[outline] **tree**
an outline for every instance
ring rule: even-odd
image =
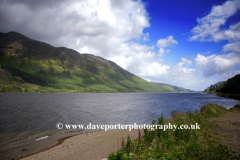
[[[211,84],[209,91],[210,92],[214,91],[213,90],[213,86]]]

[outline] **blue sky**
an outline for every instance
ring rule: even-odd
[[[136,1],[128,0],[94,0],[90,1],[82,0],[57,0],[42,1],[34,0],[30,1],[24,0],[4,0],[0,2],[0,32],[17,31],[31,38],[48,43],[56,47],[62,46],[74,49],[82,53],[88,53],[96,55],[115,62],[123,68],[146,80],[154,82],[166,83],[177,86],[200,91],[215,83],[228,79],[240,73],[240,0],[227,1],[217,0],[186,0],[182,1],[176,0],[140,0]]]
[[[161,37],[166,37],[171,35],[180,43],[171,49],[175,52],[174,57],[173,54],[167,58],[165,63],[171,65],[175,65],[173,60],[177,61],[175,63],[185,56],[195,55],[199,52],[203,53],[211,51],[209,52],[216,54],[220,54],[222,51],[222,46],[229,42],[225,40],[217,43],[213,42],[203,42],[199,43],[198,41],[193,41],[189,42],[188,40],[191,35],[191,31],[197,24],[196,19],[203,17],[209,13],[210,13],[213,6],[220,5],[224,3],[224,1],[216,0],[207,1],[207,0],[203,1],[199,1],[185,0],[187,1],[167,0],[158,1],[150,0],[145,0],[146,8],[149,14],[149,19],[151,26],[143,30],[145,33],[149,32],[149,37],[150,41],[142,43],[145,44],[152,45]],[[229,21],[225,26],[225,27],[230,25]],[[236,19],[238,17],[232,16]]]
[[[149,41],[145,42],[142,42],[142,44],[152,45],[161,37],[166,37],[172,35],[176,41],[177,40],[178,44],[173,47],[167,47],[171,49],[171,53],[164,56],[164,60],[163,64],[173,66],[180,62],[182,57],[186,58],[193,61],[198,53],[202,54],[206,56],[210,56],[214,54],[219,55],[226,54],[222,48],[222,47],[230,42],[224,39],[217,42],[211,41],[205,41],[201,42],[197,41],[188,41],[192,34],[191,30],[198,25],[197,18],[201,18],[210,14],[213,7],[216,6],[222,6],[226,1],[215,0],[207,1],[199,1],[185,0],[187,1],[167,0],[158,1],[150,0],[146,0],[142,2],[144,2],[149,16],[150,27],[144,29],[144,33],[149,33]],[[223,29],[227,29],[231,25],[238,23],[240,21],[240,17],[239,6],[238,11],[234,14],[228,18],[225,24],[219,27]],[[220,80],[225,80],[230,77],[234,75],[224,76],[217,74],[207,78],[203,83],[208,80],[212,82]],[[235,65],[235,66],[231,68],[231,71],[240,71],[239,65]],[[197,69],[197,66],[186,67],[191,68]],[[157,47],[153,50],[157,53]]]

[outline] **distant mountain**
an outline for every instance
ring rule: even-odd
[[[225,82],[226,81],[221,81],[219,82],[218,82],[212,85],[213,86],[216,88],[216,86],[218,86]],[[209,91],[210,87],[210,86],[205,90]]]
[[[171,92],[182,93],[195,92],[197,92],[189,89],[186,89],[182,87],[179,87],[167,84],[163,83],[161,83],[151,82],[165,88],[171,91]]]
[[[62,47],[57,48],[43,42],[33,40],[17,32],[11,32],[7,33],[0,33],[0,92],[80,92],[176,92],[169,86],[163,86],[148,82],[137,76],[123,69],[115,63],[100,57],[89,54],[81,54],[74,50]]]
[[[236,75],[233,77],[229,79],[223,83],[218,87],[217,86],[216,92],[219,92],[227,94],[240,94],[240,74]]]

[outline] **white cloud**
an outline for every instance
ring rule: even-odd
[[[198,25],[192,29],[192,33],[193,33],[192,37],[190,37],[190,41],[196,40],[201,41],[212,41],[217,42],[224,39],[229,40],[239,40],[240,36],[239,31],[240,30],[236,31],[235,28],[239,28],[239,23],[235,25],[230,26],[228,30],[220,30],[220,27],[224,25],[229,17],[235,14],[240,8],[240,1],[238,0],[234,0],[236,1],[228,1],[223,4],[224,5],[213,6],[211,12],[206,16],[202,18],[197,18]]]
[[[199,71],[195,69],[187,68],[183,67],[183,65],[169,66],[159,64],[157,65],[152,65],[151,68],[147,68],[149,69],[149,71],[145,73],[152,73],[150,74],[142,74],[142,77],[145,79],[151,79],[152,82],[158,82],[165,83],[182,87],[190,89],[198,90],[202,90],[203,86],[199,86],[195,84],[198,84],[203,83],[204,79],[197,76],[196,75]]]
[[[159,54],[158,55],[159,57],[163,57],[164,56],[164,52],[165,52],[164,48],[160,48],[158,52]]]
[[[158,40],[156,45],[159,47],[168,47],[175,44],[177,44],[179,43],[175,40],[174,39],[172,35],[168,36],[168,37],[164,39],[160,39]]]
[[[222,76],[225,75],[231,75],[227,73],[231,73],[236,72],[231,70],[234,66],[240,64],[240,26],[240,22],[233,24],[228,27],[226,25],[227,20],[232,16],[236,14],[240,9],[240,0],[233,0],[231,1],[227,1],[221,5],[213,6],[210,13],[204,17],[197,19],[198,25],[192,29],[192,36],[188,39],[191,41],[211,41],[218,42],[222,40],[227,40],[230,42],[222,47],[224,52],[231,51],[233,52],[222,55],[216,55],[214,54],[210,56],[205,56],[199,53],[195,59],[195,66],[198,67],[203,68],[203,76],[207,78],[217,74]],[[210,51],[206,53],[211,53]]]
[[[168,53],[171,52],[171,51],[172,50],[168,49],[164,52]]]
[[[192,61],[189,60],[184,58],[181,58],[181,62],[180,62],[175,66],[171,66],[160,64],[158,61],[164,60],[160,59],[155,59],[156,55],[155,53],[151,51],[151,47],[147,48],[146,49],[145,47],[147,54],[143,52],[139,54],[137,50],[131,50],[133,51],[131,56],[127,58],[123,56],[116,56],[110,60],[117,61],[120,66],[139,76],[140,76],[144,79],[154,82],[159,82],[171,84],[174,84],[181,87],[190,88],[197,90],[203,90],[201,86],[197,86],[196,84],[202,83],[203,79],[195,75],[200,72],[199,71],[195,69],[189,68],[185,68],[184,65],[192,65]],[[130,46],[126,48],[134,48],[136,49],[137,47]],[[137,44],[133,44],[131,45],[135,45]],[[149,49],[148,51],[146,50]]]
[[[223,37],[228,40],[235,41],[240,40],[240,22],[236,23],[238,24],[230,25],[228,30],[223,31]],[[240,10],[240,7],[239,8]]]
[[[89,1],[77,0],[51,0],[47,1],[31,0],[12,0],[10,1],[0,1],[0,24],[1,32],[17,31],[31,38],[46,42],[57,47],[62,46],[74,49],[82,53],[88,53],[100,56],[115,62],[123,68],[131,72],[148,80],[178,85],[187,88],[196,88],[196,84],[202,83],[203,79],[196,76],[199,70],[189,68],[185,68],[185,65],[191,65],[192,61],[182,58],[180,62],[175,66],[164,65],[159,63],[164,61],[163,56],[171,50],[163,48],[168,47],[179,43],[171,35],[166,38],[157,40],[157,46],[160,47],[158,53],[153,52],[154,46],[142,45],[131,40],[142,38],[143,41],[149,41],[149,33],[143,33],[144,28],[150,27],[149,17],[144,4],[141,0],[137,1],[127,0],[93,0]],[[234,25],[228,29],[235,33],[239,25]],[[228,37],[238,38],[237,36],[233,36],[231,32],[227,32]],[[229,50],[230,46],[226,46],[224,50]]]
[[[195,89],[196,90],[203,90],[202,87],[204,86],[199,86],[195,84],[198,84],[203,83],[204,79],[197,76],[195,75],[200,72],[198,70],[190,68],[185,68],[184,65],[191,65],[192,63],[193,62],[184,58],[181,58],[181,62],[180,62],[175,66],[170,66],[164,65],[157,63],[152,63],[145,68],[144,67],[141,73],[140,74],[142,78],[150,80],[153,82],[158,82],[170,84],[182,87]]]
[[[164,65],[158,63],[163,61],[163,59],[156,59],[156,54],[153,52],[154,46],[143,45],[130,41],[133,39],[138,39],[142,37],[144,41],[149,40],[149,33],[143,34],[143,29],[150,26],[148,14],[146,11],[145,7],[141,1],[122,0],[116,1],[105,0],[79,1],[74,0],[66,1],[48,1],[51,5],[45,5],[48,3],[42,3],[41,6],[39,1],[30,1],[32,2],[14,1],[5,1],[1,3],[0,8],[1,15],[4,17],[1,22],[0,25],[3,31],[9,31],[14,30],[33,38],[49,43],[56,46],[64,46],[75,49],[83,53],[88,53],[104,57],[115,62],[123,68],[139,76],[149,76],[154,77],[163,75],[168,73],[167,70],[171,67]],[[166,40],[166,45],[176,44],[178,43],[170,35]],[[171,51],[169,50],[163,51],[163,54]],[[6,20],[13,20],[10,22]]]
[[[195,64],[197,67],[201,67],[205,66],[209,63],[209,59],[203,55],[199,54],[197,54],[197,57],[195,59]]]
[[[184,59],[186,58],[181,58],[182,62],[179,62],[177,66],[182,67],[180,66],[187,65],[192,65],[192,61],[190,60]]]
[[[204,55],[198,54],[196,58],[195,59],[195,64],[198,68],[199,67],[203,68],[203,76],[205,77],[209,77],[214,75],[215,74],[219,74],[221,75],[226,73],[227,72],[236,65],[240,65],[240,58],[237,54],[233,53],[230,53],[226,55],[213,55],[206,57]]]
[[[143,35],[143,29],[150,26],[149,19],[144,4],[140,1],[122,0],[117,2],[108,0],[100,0],[82,1],[72,0],[50,1],[43,3],[34,0],[30,3],[23,1],[10,0],[12,1],[0,1],[0,13],[1,17],[0,22],[0,27],[2,32],[15,31],[19,32],[31,38],[46,42],[56,46],[65,46],[82,52],[86,52],[101,56],[107,59],[116,54],[122,54],[118,51],[124,46],[129,44],[126,41],[137,38],[141,38]],[[144,39],[148,38],[148,34],[146,34]]]
[[[155,53],[151,51],[154,48],[148,46],[135,43],[130,43],[128,44],[122,45],[120,49],[119,47],[119,54],[114,55],[111,57],[109,59],[115,62],[120,66],[125,69],[137,75],[149,65],[155,61],[154,58],[156,55]]]
[[[143,69],[139,74],[140,76],[145,77],[154,77],[162,75],[166,75],[168,73],[168,69],[171,67],[164,65],[162,65],[156,62],[154,62],[150,64],[146,66],[147,67]]]
[[[164,62],[164,59],[160,58],[161,57],[165,56],[164,55],[164,53],[168,53],[172,51],[169,49],[165,50],[164,47],[167,47],[172,45],[173,44],[177,44],[179,43],[175,40],[174,40],[173,36],[169,35],[171,36],[168,36],[168,37],[164,39],[160,39],[158,40],[156,45],[162,48],[159,48],[158,53],[158,57],[159,57],[158,61],[161,63]]]
[[[223,46],[223,51],[232,51],[236,53],[240,53],[240,40],[239,42],[235,42],[227,44]]]
[[[238,74],[240,74],[240,71],[229,71],[227,72],[222,75],[224,79],[224,80],[228,80],[229,78],[233,77]]]
[[[149,37],[149,33],[145,33],[143,37],[144,42],[145,41],[149,41],[150,40]]]

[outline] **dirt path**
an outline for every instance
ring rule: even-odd
[[[240,110],[236,107],[234,107],[230,109],[230,111],[223,115],[217,118],[210,118],[210,126],[212,127],[215,139],[220,140],[220,142],[228,147],[232,150],[236,152],[237,155],[240,155]]]

